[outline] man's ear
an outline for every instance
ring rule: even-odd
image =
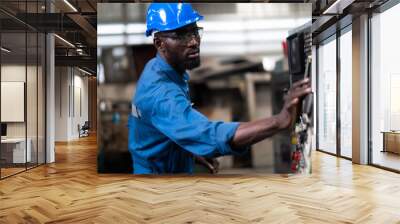
[[[158,51],[164,51],[164,44],[162,40],[160,40],[162,39],[158,37],[154,37],[153,42],[153,43],[155,47]]]

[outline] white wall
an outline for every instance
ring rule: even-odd
[[[67,117],[69,116],[68,111],[68,102],[69,98],[68,93],[69,78],[68,73],[68,67],[56,67],[55,72],[55,110],[55,141],[68,141],[68,132]]]
[[[74,100],[74,107],[72,110],[73,114],[72,112],[71,129],[71,134],[72,138],[77,138],[79,137],[78,128],[77,129],[78,124],[83,125],[85,121],[88,121],[88,79],[89,78],[80,76],[84,73],[78,73],[78,75],[75,73],[79,70],[75,70],[74,73],[74,81],[73,85],[74,87],[73,96],[72,96]]]
[[[25,78],[26,74],[26,68],[28,73],[29,74],[36,73],[36,67],[31,66],[25,67],[25,65],[1,65],[1,81],[10,81],[26,82]],[[7,122],[7,137],[25,137],[25,122]],[[29,103],[34,100],[31,98],[36,98],[36,89],[28,88],[27,97],[28,97],[27,102]],[[36,120],[36,114],[28,113],[27,116],[29,122]],[[29,84],[36,85],[36,81],[31,84],[32,80],[29,80]],[[28,129],[33,128],[33,125],[28,125]],[[0,108],[3,110],[7,110],[7,108]],[[33,110],[31,107],[29,111]],[[30,106],[36,106],[36,104]],[[29,129],[28,134],[30,133]],[[36,127],[35,128],[36,131]]]
[[[55,141],[67,141],[79,138],[78,128],[78,124],[83,125],[85,121],[88,121],[88,78],[81,72],[78,69],[70,67],[56,67],[56,76],[55,107],[55,114],[56,126]],[[80,105],[82,111],[80,112]]]
[[[1,122],[24,122],[24,118],[25,86],[25,82],[7,82],[1,81],[1,108],[3,108],[1,111]],[[36,108],[36,104],[35,106],[34,108]]]
[[[24,64],[24,66],[20,65],[2,65],[1,68],[1,80],[4,81],[18,81],[25,82],[26,68]],[[11,123],[7,123],[7,137],[25,137],[25,126],[26,126],[24,122],[13,122]],[[8,108],[1,108],[1,110],[5,110]]]
[[[1,81],[4,82],[26,82],[25,78],[26,74],[26,69],[25,65],[2,65],[1,68]],[[8,137],[25,137],[25,123],[23,122],[10,122],[12,123],[7,123],[7,132]],[[28,67],[28,71],[32,69],[32,67]],[[1,108],[1,110],[7,110],[7,108]],[[3,95],[2,98],[4,97]]]

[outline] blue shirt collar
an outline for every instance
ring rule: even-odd
[[[185,83],[189,80],[189,76],[187,72],[185,71],[183,75],[183,76],[177,73],[173,68],[174,67],[170,66],[157,52],[156,59],[159,64],[162,71],[166,71],[166,73],[171,80],[179,84],[187,84]]]

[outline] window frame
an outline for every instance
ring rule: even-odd
[[[328,43],[332,41],[336,41],[336,99],[336,152],[332,153],[320,148],[319,137],[320,130],[319,123],[320,122],[316,122],[316,150],[318,151],[348,160],[352,161],[352,158],[342,155],[341,150],[341,130],[340,107],[341,100],[340,97],[340,83],[341,79],[340,56],[340,37],[348,32],[352,32],[352,15],[347,15],[328,28],[317,37],[316,50],[316,69],[317,73],[316,78],[316,86],[318,91],[320,82],[319,77],[319,49],[320,45]],[[317,95],[316,100],[316,120],[319,121],[319,109],[320,111],[319,102],[319,98]]]

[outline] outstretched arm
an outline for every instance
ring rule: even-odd
[[[310,80],[308,79],[304,79],[293,84],[285,97],[285,102],[283,107],[280,113],[276,115],[266,118],[250,122],[245,122],[240,124],[233,137],[230,143],[232,148],[242,148],[256,143],[268,137],[273,135],[282,130],[287,129],[291,125],[292,121],[292,115],[298,103],[300,98],[310,93],[311,93]]]

